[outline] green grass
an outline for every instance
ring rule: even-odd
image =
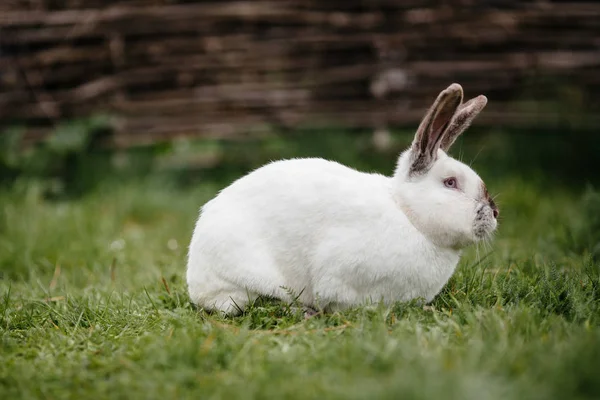
[[[0,194],[0,399],[39,398],[150,399],[251,398],[530,399],[600,398],[600,270],[597,262],[600,206],[599,196],[590,190],[540,184],[528,174],[494,174],[484,155],[478,157],[490,189],[498,193],[502,211],[501,229],[492,247],[469,248],[452,280],[430,306],[400,303],[390,308],[373,305],[305,320],[296,307],[272,301],[260,300],[239,318],[224,318],[194,310],[188,303],[184,279],[187,246],[199,206],[227,182],[207,182],[188,189],[153,181],[104,185],[77,200],[45,201],[39,184],[19,183]]]

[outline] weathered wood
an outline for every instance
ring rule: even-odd
[[[337,0],[217,1],[189,2],[153,0],[10,0],[0,3],[0,129],[13,124],[26,126],[28,143],[42,138],[57,122],[108,111],[120,116],[113,144],[125,145],[188,135],[234,138],[262,127],[322,124],[369,128],[385,125],[415,125],[440,89],[455,80],[464,85],[467,97],[484,92],[491,100],[487,111],[477,122],[484,125],[551,126],[576,117],[566,113],[578,108],[581,116],[600,113],[600,74],[600,5],[595,2],[564,3],[505,0],[493,8],[459,0],[435,6],[424,0],[397,1],[393,0]],[[594,116],[579,124],[596,124]],[[537,107],[522,107],[529,102]]]

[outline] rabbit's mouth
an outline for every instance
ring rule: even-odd
[[[474,237],[476,241],[491,237],[496,229],[497,225],[497,219],[496,221],[497,212],[495,206],[483,203],[480,203],[476,209],[476,215],[473,224],[473,231]]]

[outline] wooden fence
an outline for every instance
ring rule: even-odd
[[[119,146],[137,145],[185,135],[236,138],[254,134],[262,128],[327,125],[374,128],[416,124],[437,93],[451,82],[461,82],[468,97],[483,93],[491,100],[478,125],[553,126],[566,123],[588,128],[599,126],[600,95],[600,2],[568,2],[493,0],[484,1],[366,0],[179,1],[175,0],[3,0],[0,4],[0,129],[15,125],[25,126],[27,141],[40,140],[59,122],[100,113],[111,113],[118,117],[112,141]]]

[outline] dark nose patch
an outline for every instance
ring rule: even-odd
[[[496,204],[492,198],[491,198],[487,189],[487,188],[483,182],[482,183],[483,197],[486,199],[489,205],[492,210],[494,218],[498,218],[499,214],[499,210]]]
[[[499,210],[497,206],[494,201],[490,198],[489,201],[490,206],[492,210],[494,218],[497,219],[499,215]]]

